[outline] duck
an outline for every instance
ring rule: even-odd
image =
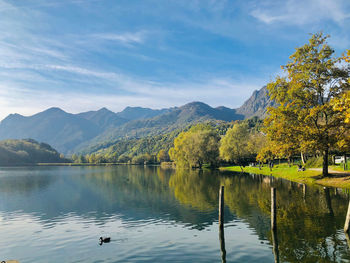
[[[100,237],[99,239],[101,243],[106,243],[110,242],[111,238],[109,237]]]

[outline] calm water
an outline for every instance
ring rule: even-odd
[[[0,260],[16,259],[22,262],[222,262],[222,256],[218,227],[218,191],[220,185],[225,185],[225,245],[227,262],[274,262],[277,253],[281,262],[350,262],[350,254],[345,235],[342,230],[348,203],[348,195],[345,191],[332,189],[326,190],[320,187],[309,187],[305,189],[300,185],[283,180],[270,181],[269,177],[245,174],[223,173],[208,171],[177,171],[155,167],[131,166],[117,167],[45,167],[23,168],[0,168]],[[272,234],[270,228],[270,187],[272,183],[277,189],[278,225],[276,234],[278,245],[273,249]],[[97,239],[101,236],[111,236],[111,242],[100,246]]]

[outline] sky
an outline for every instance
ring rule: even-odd
[[[350,48],[350,0],[151,0],[0,0],[0,120],[12,113],[31,115],[51,107],[59,107],[68,112],[75,113],[106,107],[115,112],[121,111],[127,106],[138,106],[156,108],[179,106],[192,101],[202,101],[214,107],[222,105],[233,108],[239,107],[255,90],[259,89],[281,73],[280,66],[286,64],[290,55],[300,46],[306,43],[312,34],[320,31],[330,35],[329,42],[338,55]]]

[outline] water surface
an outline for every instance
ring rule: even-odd
[[[350,262],[350,257],[345,235],[342,230],[348,205],[348,193],[340,189],[324,189],[320,187],[307,187],[284,180],[273,180],[269,177],[235,173],[221,173],[217,171],[187,171],[138,166],[115,166],[111,167],[50,167],[0,168],[0,260],[16,259],[22,262],[220,262],[226,258],[226,262],[273,262],[279,258],[280,262]],[[226,257],[223,257],[219,240],[218,219],[218,194],[220,185],[225,185],[225,243]],[[271,185],[277,188],[277,231],[275,235],[277,243],[272,241],[273,237],[270,226],[270,191]],[[98,240],[100,236],[110,236],[113,241],[99,246]]]

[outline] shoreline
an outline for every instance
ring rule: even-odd
[[[48,166],[111,166],[126,165],[130,165],[135,166],[133,165],[152,166],[160,166],[160,164],[143,164],[123,163],[95,163],[97,164],[91,163],[36,163],[32,164],[28,164],[8,165],[4,165],[0,166],[0,168],[11,167],[29,167]]]
[[[308,168],[304,171],[298,171],[296,166],[289,167],[284,165],[277,165],[271,170],[267,167],[261,167],[261,171],[258,167],[247,167],[243,168],[243,172],[239,166],[235,166],[221,167],[218,169],[221,171],[227,171],[246,173],[251,173],[272,176],[279,178],[283,178],[291,181],[299,183],[303,183],[313,185],[315,184],[323,186],[330,187],[343,188],[350,189],[350,171],[342,171],[332,170],[332,168],[329,168],[329,176],[322,178],[322,173],[321,168]]]

